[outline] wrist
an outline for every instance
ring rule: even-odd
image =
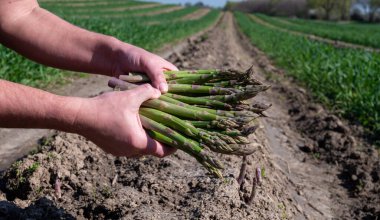
[[[48,127],[58,130],[74,133],[79,133],[80,129],[79,125],[81,124],[81,110],[83,107],[85,100],[84,98],[75,97],[71,97],[55,96],[52,100],[51,109],[50,107],[46,114],[46,119],[49,123]]]

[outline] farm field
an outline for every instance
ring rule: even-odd
[[[251,123],[256,131],[247,138],[258,146],[254,153],[243,159],[234,155],[217,154],[217,158],[223,161],[222,180],[211,176],[194,158],[179,150],[173,155],[163,158],[148,156],[137,158],[116,157],[106,153],[82,136],[58,131],[41,139],[32,152],[9,166],[0,168],[0,219],[229,219],[375,219],[380,216],[380,183],[379,152],[367,139],[368,131],[380,133],[380,89],[380,77],[377,73],[380,68],[380,53],[350,48],[339,48],[300,36],[276,30],[256,22],[249,14],[204,8],[157,4],[153,2],[92,0],[44,0],[41,5],[76,25],[94,31],[114,36],[124,41],[154,52],[181,41],[181,49],[175,52],[169,49],[170,55],[167,59],[182,70],[229,69],[245,70],[250,68],[254,82],[270,85],[270,89],[247,101],[246,105],[272,104],[263,116]],[[1,46],[0,54],[7,59],[1,59],[0,78],[33,86],[46,87],[66,78],[72,74],[32,63]],[[3,134],[11,131],[0,129],[0,161],[2,146],[10,143],[1,142]],[[89,81],[82,86],[90,87],[99,86]],[[201,35],[193,36],[202,31]]]
[[[254,22],[249,16],[237,13],[237,19],[242,29],[252,40],[252,42],[274,59],[277,65],[289,71],[287,72],[306,85],[318,99],[335,109],[340,110],[342,114],[353,120],[357,120],[364,125],[372,129],[378,133],[380,130],[380,92],[379,88],[380,82],[380,76],[378,73],[380,66],[380,54],[378,53],[346,48],[336,49],[334,46],[322,43],[310,41],[304,37],[277,31]]]
[[[276,17],[272,17],[260,14],[255,15],[265,21],[275,26],[283,28],[294,31],[303,32],[301,33],[311,34],[325,38],[366,46],[374,48],[380,48],[380,43],[378,39],[380,39],[380,25],[376,24],[342,24],[331,22],[314,21],[298,19],[289,19]]]
[[[122,11],[116,14],[112,11],[106,11],[99,17],[76,18],[76,15],[87,15],[100,13],[104,9],[108,9],[102,5],[97,5],[86,13],[76,12],[70,15],[73,9],[68,2],[63,3],[55,3],[51,6],[51,10],[74,24],[87,29],[105,34],[114,36],[124,41],[141,47],[148,50],[153,51],[168,43],[178,40],[195,33],[210,25],[215,22],[220,13],[218,10],[212,10],[204,16],[194,20],[183,20],[177,19],[194,12],[200,9],[193,7],[184,8],[158,14],[152,14],[157,9],[174,7],[171,5],[160,5],[150,8],[146,8]],[[1,57],[7,58],[1,60],[0,77],[4,79],[42,88],[46,86],[64,81],[65,76],[73,76],[67,72],[43,66],[30,61],[18,55],[14,52],[0,45],[0,51]],[[110,1],[111,7],[120,6],[135,6],[146,5],[149,4],[145,2],[127,1]],[[49,3],[41,3],[42,7],[49,8]],[[60,9],[60,4],[69,5]],[[84,7],[74,7],[79,10]],[[176,18],[177,22],[173,22]],[[168,23],[167,21],[173,21]]]

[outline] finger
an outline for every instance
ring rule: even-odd
[[[157,68],[151,68],[147,70],[147,73],[152,82],[153,87],[159,89],[161,92],[166,93],[168,90],[168,86],[165,77],[163,73],[163,69]]]
[[[166,146],[159,142],[153,139],[148,135],[147,136],[147,140],[148,140],[147,144],[147,148],[146,150],[147,154],[153,155],[161,158],[169,155],[174,153],[176,150],[177,149],[167,146]]]
[[[136,104],[140,105],[147,100],[152,99],[159,98],[161,94],[160,91],[154,88],[149,84],[143,84],[133,89],[126,91],[133,94],[132,95],[134,96],[136,103]]]
[[[178,68],[176,66],[169,62],[165,61],[166,62],[166,66],[165,64],[163,69],[165,70],[178,71]]]

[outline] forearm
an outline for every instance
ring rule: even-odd
[[[104,35],[91,32],[75,26],[63,20],[51,13],[39,7],[35,0],[22,0],[16,1],[10,0],[0,0],[0,38],[1,43],[15,50],[21,54],[35,61],[46,65],[68,70],[110,75],[115,71],[116,54],[121,42],[111,37]],[[123,47],[129,47],[126,43]]]
[[[11,128],[44,128],[61,130],[69,132],[77,132],[76,121],[77,115],[82,103],[82,98],[64,97],[55,95],[44,91],[21,85],[2,80],[0,80],[0,127]]]

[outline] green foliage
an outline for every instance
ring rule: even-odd
[[[214,10],[203,17],[197,20],[173,22],[161,23],[151,25],[147,25],[143,22],[145,18],[137,19],[111,18],[78,19],[74,18],[68,20],[81,27],[97,32],[117,37],[121,40],[144,48],[148,50],[153,50],[157,49],[164,44],[187,36],[199,31],[213,23],[217,18],[220,11]]]
[[[253,43],[266,53],[275,61],[278,66],[287,70],[287,72],[306,85],[318,99],[335,109],[341,110],[343,115],[355,121],[359,121],[365,126],[380,134],[380,76],[379,72],[380,68],[380,54],[361,50],[349,49],[339,49],[327,44],[322,43],[309,40],[303,37],[277,31],[271,28],[256,23],[246,15],[241,13],[235,13],[239,25],[245,34],[249,36]]]
[[[376,48],[380,48],[380,29],[379,25],[371,24],[359,24],[355,23],[351,24],[341,24],[334,22],[327,22],[315,21],[299,19],[286,19],[266,16],[264,15],[256,15],[261,19],[275,26],[287,29],[289,30],[301,32],[335,40],[357,44]]]
[[[40,164],[37,162],[35,162],[24,171],[29,175],[31,175],[33,173],[39,168]]]

